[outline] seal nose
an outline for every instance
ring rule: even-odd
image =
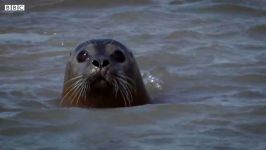
[[[92,63],[93,65],[99,68],[103,68],[109,65],[109,60],[105,59],[100,61],[96,60],[93,60]]]

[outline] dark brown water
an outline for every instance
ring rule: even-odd
[[[24,1],[26,11],[22,13],[8,13],[3,11],[3,6],[11,1],[4,0],[0,2],[1,11],[0,16],[0,150],[57,149],[123,149],[160,149],[203,150],[210,149],[225,150],[229,149],[250,150],[266,150],[266,9],[266,1],[260,0],[247,1],[243,0],[120,0],[109,1],[61,0]],[[58,108],[57,103],[61,93],[66,59],[68,52],[81,42],[93,38],[112,38],[122,42],[132,50],[136,57],[148,90],[155,104],[129,108],[107,109]],[[21,4],[20,0],[11,2],[15,4]]]

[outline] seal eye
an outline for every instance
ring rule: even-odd
[[[86,50],[82,50],[77,56],[77,61],[80,63],[84,62],[89,56],[88,52]]]
[[[119,50],[116,50],[112,55],[112,56],[117,62],[122,63],[124,62],[126,58],[125,59],[125,55]]]

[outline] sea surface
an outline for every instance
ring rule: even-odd
[[[266,150],[266,1],[262,0],[114,0],[38,0],[1,0],[0,7],[0,150],[7,150],[164,150]],[[62,89],[66,59],[70,51],[83,41],[96,38],[113,38],[123,43],[132,50],[136,58],[148,91],[154,103],[136,107],[106,109],[60,108],[58,104]],[[25,4],[25,12],[4,12],[4,4]]]

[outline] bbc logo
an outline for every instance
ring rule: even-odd
[[[5,11],[25,11],[25,5],[5,5]]]

